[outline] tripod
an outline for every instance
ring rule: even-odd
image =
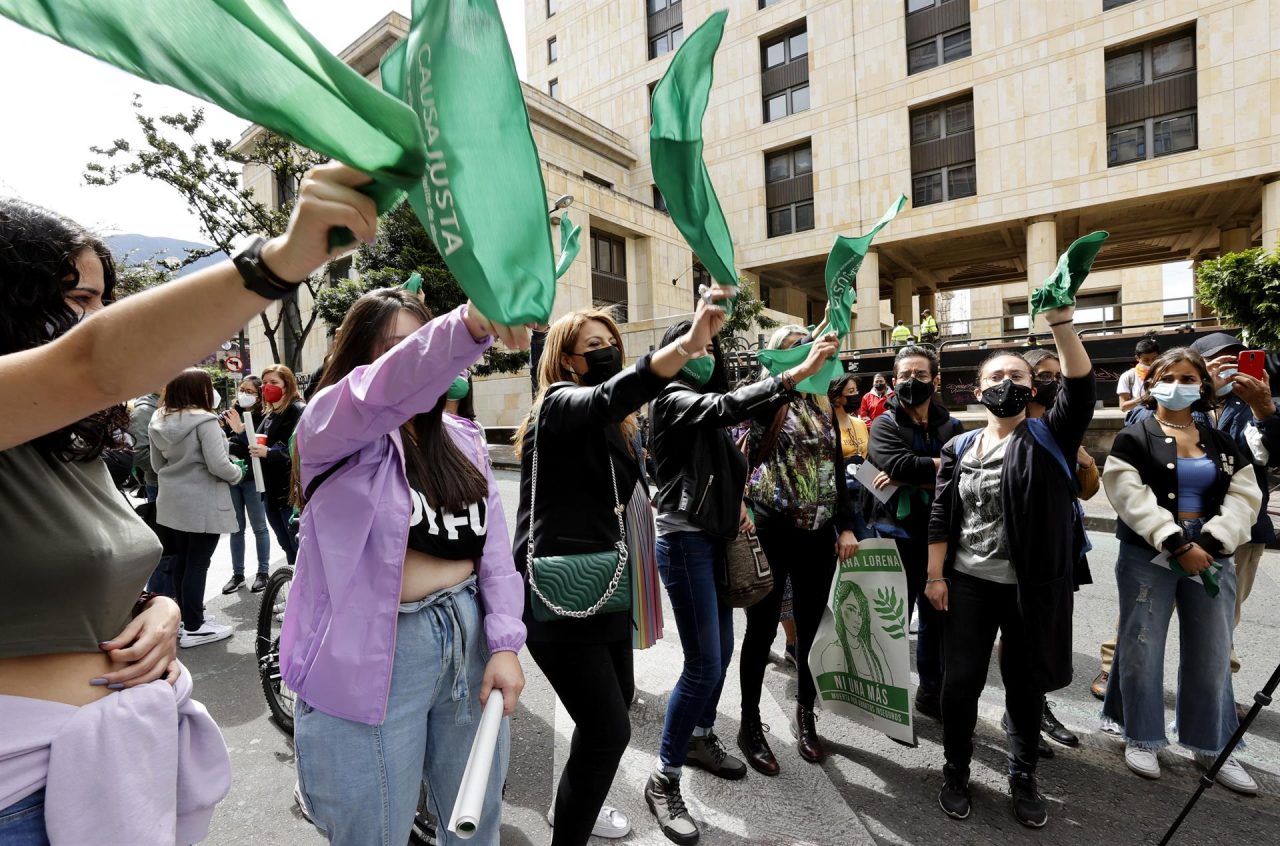
[[[1198,788],[1186,804],[1161,841],[1159,846],[1167,846],[1183,822],[1206,789],[1213,786],[1218,772],[1232,754],[1262,708],[1272,703],[1272,696],[1280,682],[1280,666],[1279,664],[1267,683],[1261,691],[1255,693],[1253,705],[1210,769],[1200,778]]]

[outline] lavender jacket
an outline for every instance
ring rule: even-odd
[[[331,715],[371,725],[384,722],[395,649],[397,615],[412,507],[399,426],[416,414],[431,410],[458,374],[480,357],[492,339],[476,343],[462,321],[463,306],[430,322],[371,364],[354,369],[345,379],[313,396],[299,422],[295,435],[303,487],[327,467],[347,456],[352,458],[318,488],[302,513],[296,575],[291,588],[281,639],[281,662],[284,681],[309,705]],[[489,650],[518,652],[525,641],[522,580],[515,570],[503,508],[482,433],[474,424],[444,416],[448,434],[486,476],[488,483],[488,536],[476,568]]]

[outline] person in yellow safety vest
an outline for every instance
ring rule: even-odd
[[[891,333],[891,341],[894,346],[904,346],[910,341],[912,336],[910,328],[906,326],[902,320],[898,320],[894,328]]]
[[[929,309],[922,310],[920,330],[921,340],[926,343],[934,343],[938,338],[940,333],[937,322]]]

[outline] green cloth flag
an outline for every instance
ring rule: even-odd
[[[562,215],[560,223],[561,243],[561,255],[556,266],[555,276],[557,280],[567,272],[580,251],[580,239],[581,227],[573,223],[566,212]]]
[[[415,295],[422,291],[423,280],[419,273],[415,271],[406,280],[401,286],[403,290]]]
[[[882,228],[894,219],[907,202],[906,195],[900,195],[872,228],[865,234],[859,237],[837,236],[826,263],[825,275],[828,298],[828,318],[831,330],[843,337],[850,333],[852,309],[857,300],[856,276],[874,238]]]
[[[1095,259],[1109,235],[1107,231],[1095,231],[1074,241],[1060,257],[1054,272],[1043,284],[1032,292],[1030,299],[1032,322],[1036,315],[1042,312],[1074,304],[1076,293],[1087,277]]]
[[[546,192],[523,94],[495,0],[413,0],[410,33],[382,59],[381,73],[384,89],[408,103],[418,117],[425,144],[427,171],[410,191],[410,203],[461,287],[485,316],[507,326],[548,321],[555,296],[555,263],[545,202]]]
[[[654,180],[665,201],[670,217],[713,279],[722,285],[736,287],[738,283],[732,239],[703,157],[702,123],[712,83],[714,58],[722,37],[728,11],[723,10],[713,14],[684,41],[652,95],[652,124],[650,132],[650,153]]]
[[[757,361],[773,375],[778,376],[787,370],[800,364],[806,359],[813,342],[781,350],[762,350],[757,353]],[[798,383],[796,390],[801,392],[825,396],[832,381],[842,375],[843,369],[837,356],[832,356],[816,374]]]
[[[0,15],[140,77],[185,91],[370,175],[375,183],[361,189],[375,199],[380,213],[390,210],[426,170],[421,132],[413,112],[402,103],[377,88],[327,50],[298,23],[280,0],[147,0],[146,4],[121,0],[0,0]],[[330,239],[336,245],[352,241],[347,230],[335,230]]]

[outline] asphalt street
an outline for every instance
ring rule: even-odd
[[[1040,765],[1040,786],[1050,803],[1050,822],[1044,830],[1026,831],[1010,815],[1004,772],[1001,681],[994,667],[981,703],[973,769],[974,811],[969,821],[955,822],[943,816],[936,803],[942,760],[940,723],[919,717],[917,749],[905,748],[843,717],[819,713],[818,726],[830,754],[820,767],[806,763],[797,754],[787,729],[796,671],[779,661],[767,671],[762,708],[783,773],[772,780],[751,772],[743,782],[725,782],[687,768],[684,793],[703,830],[702,843],[825,846],[852,844],[1156,843],[1195,788],[1199,774],[1188,753],[1174,746],[1162,753],[1163,777],[1149,782],[1130,773],[1122,762],[1122,744],[1098,730],[1100,704],[1087,689],[1098,668],[1097,645],[1110,634],[1116,618],[1115,539],[1095,533],[1091,563],[1096,583],[1077,594],[1075,626],[1075,683],[1051,695],[1058,717],[1082,737],[1080,748],[1057,747],[1057,757]],[[259,597],[244,590],[225,598],[218,591],[231,572],[228,544],[223,540],[208,578],[208,610],[237,629],[231,640],[183,651],[180,657],[194,673],[197,694],[221,726],[231,753],[234,787],[215,814],[209,844],[316,844],[324,841],[301,816],[292,801],[293,757],[290,739],[269,720],[252,653]],[[528,683],[512,725],[512,758],[505,797],[502,843],[514,846],[549,845],[551,830],[544,819],[573,726],[528,654],[521,655]],[[1259,716],[1239,757],[1261,785],[1259,797],[1242,798],[1218,786],[1208,791],[1173,842],[1180,844],[1256,844],[1280,842],[1280,701]],[[633,833],[621,843],[667,844],[642,801],[643,782],[655,764],[665,705],[682,660],[669,609],[664,641],[636,656],[638,699],[632,711],[632,741],[609,797],[632,817]],[[1236,638],[1243,668],[1234,681],[1237,701],[1250,701],[1280,661],[1280,553],[1268,552]],[[721,701],[717,730],[732,749],[738,726],[739,685],[735,659]],[[1175,625],[1166,652],[1165,692],[1170,721],[1175,698],[1177,635]],[[509,526],[516,511],[516,475],[498,473]],[[738,638],[746,621],[739,615]],[[781,656],[781,634],[774,650]]]

